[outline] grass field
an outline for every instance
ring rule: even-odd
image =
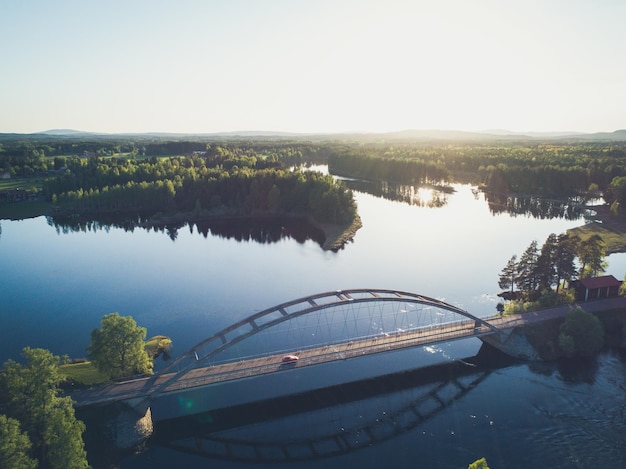
[[[87,361],[88,362],[61,365],[59,368],[59,373],[71,379],[75,382],[81,385],[90,386],[97,384],[103,383],[108,381],[108,376],[105,375],[99,372],[91,362]]]
[[[108,376],[101,374],[89,360],[84,362],[60,365],[59,370],[60,374],[64,375],[80,386],[92,386],[105,383],[109,381]],[[162,353],[169,351],[172,342],[170,338],[162,335],[158,335],[146,340],[144,344],[144,348],[153,359],[157,357]]]
[[[0,203],[0,219],[18,220],[28,218],[33,218],[50,212],[50,204],[41,200],[35,201],[28,201],[12,203]],[[33,190],[42,191],[44,182],[48,177],[33,177],[31,178],[14,178],[6,180],[0,180],[0,193],[17,189],[28,190]]]
[[[32,177],[30,178],[14,178],[5,180],[5,179],[0,180],[0,192],[4,191],[9,190],[19,189],[30,190],[34,188],[38,190],[42,190],[44,182],[49,177]]]
[[[611,216],[608,206],[597,206],[593,208],[596,213],[591,222],[579,227],[568,230],[568,234],[578,236],[582,239],[585,240],[594,235],[600,235],[606,246],[606,255],[614,253],[626,252],[626,215],[622,213],[617,216]]]
[[[568,230],[568,233],[579,236],[580,238],[584,240],[596,234],[600,236],[606,245],[606,254],[626,252],[626,233],[622,231],[617,230],[613,227],[598,223],[591,223],[586,225]]]

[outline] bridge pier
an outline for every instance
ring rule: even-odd
[[[510,356],[518,359],[536,361],[541,361],[542,359],[540,355],[523,334],[519,332],[518,328],[514,328],[509,330],[504,330],[498,333],[484,335],[479,337],[481,341],[487,344]]]
[[[152,412],[146,399],[136,399],[139,402],[121,401],[78,408],[80,419],[85,421],[91,439],[99,440],[98,446],[108,448],[108,451],[127,450],[141,446],[153,434],[153,427]]]
[[[120,449],[129,449],[140,445],[146,441],[153,433],[153,425],[150,406],[137,408],[131,407],[119,413],[110,424],[116,447]]]

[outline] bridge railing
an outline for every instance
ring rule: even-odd
[[[436,299],[417,294],[392,290],[370,289],[352,289],[322,293],[287,302],[254,314],[226,328],[201,342],[175,360],[159,373],[165,373],[175,369],[176,374],[160,387],[165,388],[170,381],[177,379],[191,369],[202,364],[222,362],[229,360],[239,360],[243,357],[275,354],[277,350],[290,350],[317,347],[327,344],[342,343],[357,337],[374,337],[378,334],[385,334],[434,326],[439,327],[461,316],[498,333],[497,328],[457,307]]]

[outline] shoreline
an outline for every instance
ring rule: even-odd
[[[174,223],[193,223],[207,221],[250,220],[278,219],[283,218],[305,220],[315,228],[320,230],[324,236],[324,241],[321,245],[323,250],[337,251],[345,247],[345,245],[353,240],[357,232],[363,225],[358,213],[350,224],[339,224],[321,223],[306,215],[257,213],[249,215],[245,215],[222,213],[212,213],[205,210],[199,213],[189,212],[179,212],[167,214],[157,213],[138,225],[145,228],[150,227],[162,227]],[[0,216],[0,220],[18,220],[48,216],[62,215],[62,213],[54,211],[49,204],[40,202],[36,204],[25,202],[21,204],[11,204],[13,213],[3,213],[4,216]],[[111,212],[101,213],[91,215],[109,215]],[[121,213],[115,212],[116,216]],[[89,216],[82,214],[80,216]]]
[[[353,241],[357,231],[362,227],[362,222],[359,216],[357,214],[351,224],[347,225],[314,224],[320,228],[325,233],[325,241],[322,247],[325,250],[337,251],[344,248],[346,244]]]
[[[347,243],[353,241],[357,231],[362,227],[362,223],[358,213],[350,224],[337,224],[321,223],[309,216],[293,214],[279,214],[259,213],[248,215],[243,215],[223,213],[219,214],[204,212],[205,213],[181,212],[167,215],[159,214],[151,217],[140,225],[143,227],[162,227],[172,223],[194,223],[206,221],[267,220],[271,220],[284,218],[294,220],[303,220],[309,223],[313,227],[321,231],[324,236],[324,241],[321,245],[322,249],[326,251],[330,250],[335,252],[345,247]]]

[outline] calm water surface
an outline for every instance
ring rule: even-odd
[[[199,233],[196,227],[180,229],[174,241],[166,232],[114,228],[62,233],[44,217],[20,221],[3,221],[0,242],[0,361],[17,357],[24,346],[48,348],[57,355],[84,356],[91,330],[98,326],[102,316],[113,311],[131,316],[152,335],[165,334],[174,339],[174,356],[224,327],[255,312],[289,300],[320,292],[359,287],[400,289],[442,299],[481,317],[495,314],[498,274],[513,254],[521,255],[533,239],[542,244],[550,233],[560,233],[583,222],[492,214],[483,197],[468,186],[458,186],[442,208],[430,208],[394,202],[361,192],[355,193],[363,224],[354,241],[338,252],[324,252],[314,240],[298,241],[286,236],[275,242],[260,243],[251,239]],[[548,366],[538,371],[520,363],[492,371],[478,386],[419,427],[380,444],[323,462],[326,466],[343,467],[347,460],[368,467],[421,467],[417,462],[426,457],[429,467],[466,467],[469,461],[486,455],[492,467],[594,467],[590,462],[624,461],[624,358],[615,354],[606,354],[582,379]],[[356,425],[343,419],[369,418],[409,402],[421,391],[419,386],[352,403],[332,407],[339,415],[319,414],[320,422],[310,423],[319,413],[306,413],[270,422],[270,430],[250,424],[234,431],[244,435],[294,433],[290,428]],[[431,350],[443,362],[475,354],[480,342],[468,341]],[[123,467],[144,467],[157,461],[165,450],[171,463],[171,452],[155,445],[145,454],[126,460]],[[626,256],[610,255],[608,272],[621,279],[626,271]],[[233,463],[204,460],[183,467],[217,467]],[[302,467],[316,467],[319,461],[304,462]]]
[[[210,422],[211,431],[196,430],[194,437],[186,437],[184,431],[170,431],[175,422],[166,422],[156,427],[155,440],[146,451],[122,459],[121,468],[149,467],[154,468],[182,467],[265,468],[281,467],[312,468],[464,468],[477,458],[486,457],[491,468],[626,468],[626,400],[625,355],[608,351],[590,362],[551,364],[494,363],[492,359],[472,363],[451,361],[433,370],[425,369],[380,380],[376,383],[363,383],[360,388],[334,388],[330,394],[308,396],[301,401],[285,400],[264,409],[246,409],[221,415],[201,415],[196,419]],[[189,419],[178,423],[178,429],[199,424]],[[254,413],[263,413],[262,421],[254,421]],[[327,456],[340,449],[341,455]],[[316,447],[317,454],[312,455],[310,447]]]
[[[512,254],[520,255],[534,238],[542,244],[550,233],[560,233],[583,222],[559,219],[543,220],[506,214],[492,215],[481,195],[475,195],[469,186],[458,186],[443,208],[428,208],[394,202],[363,193],[355,193],[364,227],[359,230],[354,241],[339,252],[325,252],[313,241],[298,242],[290,238],[268,243],[201,234],[194,228],[182,228],[174,242],[165,232],[148,231],[138,228],[131,232],[115,228],[64,233],[49,225],[45,217],[20,221],[3,221],[0,242],[0,328],[4,336],[0,344],[0,360],[17,357],[24,346],[45,347],[59,355],[84,356],[90,333],[104,314],[116,311],[123,315],[132,315],[138,323],[148,328],[148,335],[165,334],[173,338],[176,349],[183,351],[222,328],[253,313],[286,301],[315,293],[351,288],[389,288],[424,294],[459,306],[478,316],[492,315],[495,311],[498,275]],[[623,255],[609,256],[609,272],[621,279],[626,268]]]

